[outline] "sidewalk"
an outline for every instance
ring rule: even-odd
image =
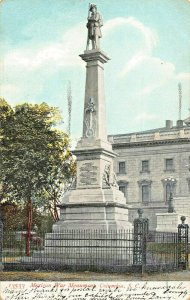
[[[43,272],[39,271],[33,272],[0,272],[0,281],[190,281],[190,270],[185,271],[166,273],[161,273],[143,274],[145,275],[137,274],[131,274],[123,273],[125,274],[111,273],[107,273],[83,272]]]

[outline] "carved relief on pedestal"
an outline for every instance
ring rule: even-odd
[[[112,186],[117,187],[118,187],[118,186],[115,173],[111,173],[111,166],[110,164],[106,164],[104,170],[104,172],[102,178],[102,184],[103,188],[107,188]]]
[[[106,164],[105,166],[103,175],[102,180],[102,184],[103,188],[105,187],[109,187],[111,186],[110,179],[110,172],[111,174],[110,169],[110,164]]]
[[[93,163],[89,162],[90,163],[85,163],[79,168],[79,172],[80,184],[83,185],[90,185],[97,184],[97,171],[98,167],[93,165]]]
[[[95,135],[96,123],[96,119],[95,114],[96,116],[96,111],[94,102],[93,98],[89,98],[88,104],[87,105],[85,109],[85,113],[84,120],[86,126],[86,130],[85,134],[87,138],[94,137]]]
[[[115,172],[113,172],[113,181],[112,185],[117,188],[119,189],[119,187],[117,183],[117,180]]]

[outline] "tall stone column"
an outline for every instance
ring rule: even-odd
[[[87,189],[99,188],[101,189],[115,184],[116,188],[116,183],[113,172],[113,159],[116,155],[112,150],[111,144],[107,141],[106,118],[105,100],[104,81],[104,65],[109,59],[107,55],[99,49],[95,50],[86,51],[79,56],[86,62],[86,80],[83,119],[83,131],[82,136],[77,145],[76,150],[72,152],[77,156],[77,189],[85,189],[85,193],[87,194]],[[85,197],[85,202],[100,201],[104,201],[103,197],[98,197],[94,196],[94,198],[92,197]],[[123,203],[126,203],[123,198]]]
[[[87,63],[86,68],[86,75],[85,98],[84,106],[83,129],[83,139],[87,139],[91,138],[96,140],[107,141],[106,120],[105,102],[104,81],[104,65],[109,59],[107,55],[100,50],[99,51],[95,50],[85,51],[85,53],[79,56]]]

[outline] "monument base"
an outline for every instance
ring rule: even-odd
[[[53,225],[52,232],[45,235],[44,246],[43,250],[34,252],[31,259],[26,257],[22,259],[22,264],[29,264],[49,269],[53,268],[82,270],[111,271],[126,271],[128,267],[132,266],[133,260],[133,237],[132,224],[128,222],[128,209],[126,204],[110,202],[97,202],[95,203],[70,203],[61,205],[61,220]]]
[[[120,271],[124,268],[125,269],[133,264],[133,235],[132,231],[124,230],[99,230],[97,229],[93,230],[90,228],[75,230],[69,228],[69,229],[46,234],[45,239],[44,250],[34,252],[32,258],[23,257],[22,261],[23,265],[28,263],[45,267],[46,265],[49,270],[53,265],[56,269],[59,265],[59,268],[66,269],[88,270],[92,269],[97,270],[111,270]]]
[[[132,224],[128,220],[128,207],[126,204],[126,199],[123,194],[118,188],[117,186],[97,187],[87,187],[73,189],[68,192],[64,197],[64,203],[59,205],[60,209],[60,220],[53,225],[53,232],[60,231],[66,229],[102,229],[107,230],[128,229],[132,229]]]
[[[163,232],[177,232],[178,224],[180,224],[180,218],[181,216],[177,213],[158,213],[156,214],[157,220],[157,224],[156,231]]]
[[[77,229],[75,230],[81,229],[102,230],[111,231],[109,230],[132,229],[132,224],[128,220],[128,209],[127,205],[118,203],[110,202],[97,202],[93,203],[79,203],[81,204],[72,203],[60,205],[61,209],[61,219],[53,225],[53,232],[58,232],[67,229]]]

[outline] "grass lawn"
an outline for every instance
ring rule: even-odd
[[[83,272],[43,272],[39,271],[33,272],[9,272],[5,271],[0,273],[0,281],[135,281],[133,280],[142,281],[173,281],[171,280],[180,281],[186,281],[190,280],[190,270],[185,271],[166,273],[161,273],[143,274],[145,275],[137,274],[127,274],[109,273]]]

